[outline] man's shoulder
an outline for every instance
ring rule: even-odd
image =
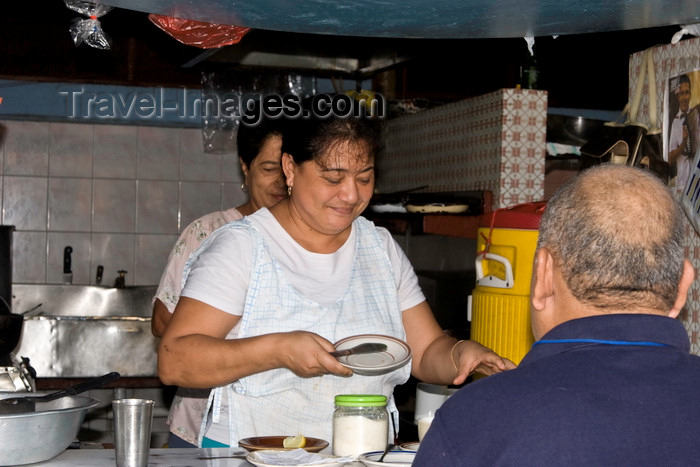
[[[503,406],[502,402],[513,397],[523,397],[523,390],[530,387],[531,379],[531,375],[523,375],[523,372],[516,369],[478,379],[465,385],[449,398],[445,403],[450,407],[471,410],[483,410],[487,411],[498,410]],[[535,380],[535,386],[540,384]]]

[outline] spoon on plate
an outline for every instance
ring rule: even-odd
[[[388,443],[383,453],[379,459],[378,458],[377,462],[382,463],[384,462],[384,459],[387,454],[395,447],[395,444],[391,443]]]
[[[369,353],[382,352],[387,350],[387,345],[379,343],[373,343],[370,342],[366,343],[360,344],[351,348],[342,350],[338,350],[330,352],[331,355],[337,358],[342,356],[346,356],[354,354],[360,354]]]

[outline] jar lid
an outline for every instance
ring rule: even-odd
[[[387,401],[387,397],[383,395],[373,395],[352,394],[348,395],[339,395],[335,396],[335,406],[360,407],[373,407],[386,406]]]

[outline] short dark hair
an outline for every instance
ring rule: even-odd
[[[691,81],[689,75],[685,74],[679,76],[678,86],[680,87],[680,84],[685,83],[689,84],[689,88],[691,85]]]
[[[271,118],[262,113],[259,120],[253,124],[245,123],[243,119],[239,122],[237,133],[237,143],[238,155],[246,166],[250,167],[251,163],[257,156],[268,138],[272,136],[283,136],[286,122],[284,118]]]
[[[365,144],[370,157],[376,160],[381,154],[383,150],[382,125],[378,118],[370,116],[340,116],[332,115],[320,117],[309,111],[306,116],[290,122],[285,127],[281,152],[290,154],[293,158],[295,163],[300,164],[309,161],[316,161],[321,157],[335,144],[342,142],[355,142]]]

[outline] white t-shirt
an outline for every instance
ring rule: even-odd
[[[182,232],[170,253],[166,267],[163,273],[153,300],[158,299],[165,305],[169,312],[173,313],[178,301],[182,287],[182,277],[186,262],[191,253],[197,249],[209,234],[226,223],[243,218],[242,214],[234,207],[225,211],[218,211],[207,214],[190,223]]]
[[[280,264],[287,280],[302,296],[325,306],[333,304],[342,297],[349,284],[355,252],[355,231],[354,227],[345,243],[335,253],[323,254],[310,252],[295,242],[265,207],[247,218],[262,234],[273,256]],[[193,264],[181,295],[199,300],[230,314],[242,315],[253,261],[253,240],[244,229],[224,229]],[[377,231],[384,245],[393,269],[401,311],[420,304],[425,298],[419,286],[417,277],[408,259],[386,229],[377,226]]]
[[[691,159],[685,154],[681,154],[676,161],[676,177],[671,184],[683,190],[691,170]],[[680,110],[672,122],[669,138],[669,152],[677,149],[680,145],[685,144],[683,136],[683,121],[682,114]]]
[[[262,235],[272,255],[279,263],[287,280],[300,295],[323,306],[332,305],[343,296],[350,284],[355,255],[357,233],[354,227],[345,243],[335,253],[321,254],[310,252],[295,242],[265,207],[246,218]],[[189,274],[181,295],[199,300],[225,312],[239,316],[243,314],[253,261],[254,245],[248,230],[225,228],[216,233],[217,237],[202,251],[196,261],[191,265]],[[392,267],[398,295],[400,310],[405,310],[417,305],[425,300],[414,271],[408,259],[386,229],[377,227],[377,232],[383,244]],[[228,396],[224,390],[218,423],[212,424],[206,434],[209,439],[228,440]],[[227,334],[227,339],[236,338],[240,323]]]

